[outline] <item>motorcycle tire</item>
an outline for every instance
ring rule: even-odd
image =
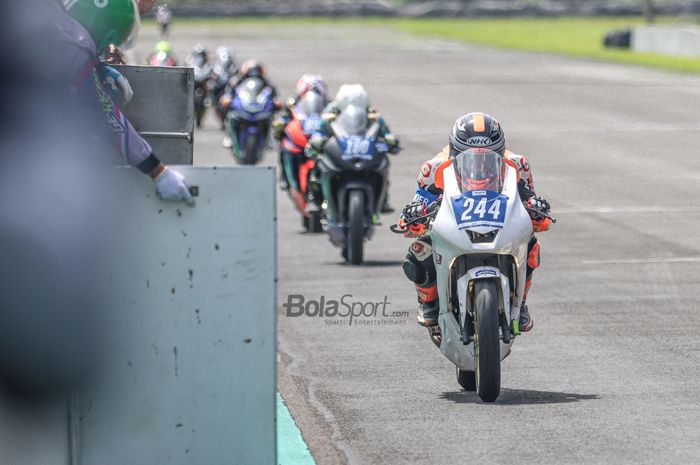
[[[476,380],[476,389],[479,396],[484,402],[492,402],[496,400],[500,393],[501,370],[498,297],[496,285],[493,280],[477,280],[474,285],[475,332],[474,337],[474,342],[476,370],[475,376]]]
[[[364,226],[365,220],[365,199],[362,192],[355,190],[350,192],[348,204],[348,226],[346,242],[347,248],[347,259],[351,264],[358,265],[362,263],[363,259]]]
[[[321,220],[321,212],[310,212],[308,220],[308,228],[309,232],[315,233],[319,233],[323,231]]]
[[[248,165],[255,165],[258,160],[258,141],[257,137],[247,136],[244,151],[244,163]]]

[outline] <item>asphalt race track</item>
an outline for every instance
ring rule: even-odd
[[[475,394],[461,391],[453,368],[415,322],[415,293],[399,267],[410,241],[387,230],[395,216],[388,216],[366,248],[366,265],[359,267],[346,266],[325,236],[302,233],[300,219],[285,194],[279,194],[279,388],[318,464],[652,464],[697,464],[700,459],[700,348],[697,288],[700,271],[700,205],[697,200],[700,165],[699,77],[539,54],[502,51],[416,37],[374,27],[318,25],[314,26],[185,26],[174,23],[173,49],[182,59],[198,41],[212,50],[221,43],[234,47],[239,60],[255,56],[267,64],[269,76],[285,98],[303,71],[326,75],[333,91],[343,82],[362,82],[406,149],[392,160],[391,199],[397,209],[412,197],[418,166],[443,146],[455,117],[470,111],[488,111],[502,122],[511,150],[529,155],[538,192],[550,200],[558,223],[541,236],[542,259],[529,300],[535,330],[517,339],[512,355],[503,363],[502,397],[494,404],[483,404]],[[287,317],[281,307],[291,293],[308,299],[338,299],[349,293],[352,301],[388,301],[388,312],[410,312],[409,316],[390,318],[392,324],[340,324],[338,318]],[[212,117],[196,135],[196,164],[231,165],[234,159],[220,146],[221,133]],[[135,55],[143,57],[156,39],[152,29],[145,29]],[[276,165],[276,154],[269,150],[264,163]]]

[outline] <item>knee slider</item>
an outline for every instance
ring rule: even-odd
[[[403,265],[404,272],[408,279],[420,286],[428,286],[433,284],[436,280],[436,273],[432,255],[432,247],[430,243],[424,240],[418,239],[412,243]]]

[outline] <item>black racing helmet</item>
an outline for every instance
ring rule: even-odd
[[[460,153],[473,148],[482,149],[488,149],[503,155],[505,150],[505,137],[500,125],[496,119],[485,113],[474,112],[464,115],[457,119],[453,127],[449,140],[450,156],[454,157]]]

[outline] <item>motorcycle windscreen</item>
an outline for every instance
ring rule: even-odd
[[[244,110],[251,113],[256,113],[264,110],[265,106],[271,99],[271,88],[270,90],[260,78],[250,78],[245,80],[236,88],[236,92],[241,102],[241,104]]]
[[[366,109],[353,105],[349,105],[343,110],[337,118],[336,123],[350,136],[364,136],[367,130],[367,114]]]
[[[319,115],[322,113],[325,106],[325,100],[321,95],[313,91],[308,91],[299,101],[295,109],[296,112],[306,116],[315,115]]]
[[[503,183],[505,175],[505,161],[503,156],[491,150],[474,148],[460,153],[452,159],[459,187],[461,192],[487,190],[500,193],[503,188]]]

